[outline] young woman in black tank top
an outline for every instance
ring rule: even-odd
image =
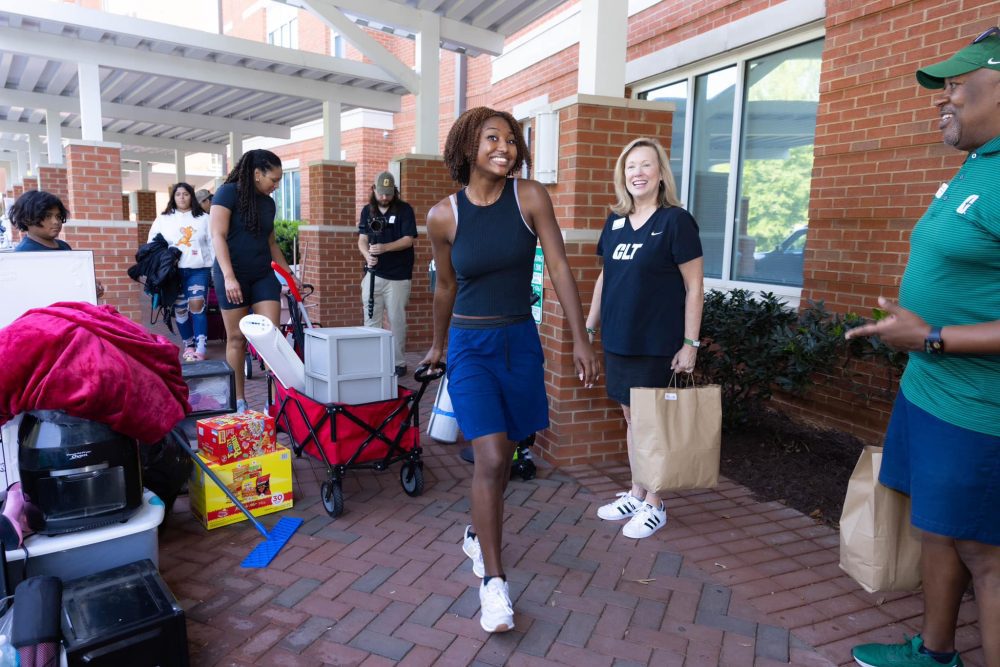
[[[475,467],[470,496],[473,524],[467,528],[462,550],[473,559],[473,571],[484,578],[480,590],[482,628],[489,632],[502,632],[514,628],[513,614],[501,561],[503,494],[509,477],[514,445],[511,438],[526,428],[547,426],[547,410],[540,343],[527,307],[530,299],[530,272],[522,272],[523,255],[535,250],[521,225],[542,244],[548,272],[573,335],[575,366],[582,382],[589,387],[599,378],[599,363],[587,336],[579,296],[568,263],[561,235],[547,191],[538,182],[522,179],[510,184],[507,179],[530,160],[519,125],[509,114],[481,107],[464,112],[451,129],[445,147],[445,161],[454,179],[466,186],[456,197],[442,200],[429,211],[427,226],[438,273],[434,299],[434,336],[432,346],[421,363],[437,365],[442,359],[448,334],[449,388],[460,426],[473,443]],[[496,231],[492,244],[481,242],[495,225]],[[514,242],[519,249],[514,254],[500,251]],[[515,276],[514,280],[498,281],[496,275]],[[530,413],[533,421],[525,421],[524,413]]]

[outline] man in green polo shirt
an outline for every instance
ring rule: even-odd
[[[848,331],[847,337],[877,335],[893,347],[911,352],[886,436],[880,482],[912,497],[912,524],[922,530],[922,571],[925,606],[922,633],[897,645],[871,644],[854,647],[853,658],[865,667],[963,665],[954,642],[959,605],[970,580],[974,583],[984,657],[988,667],[1000,667],[1000,302],[1000,29],[993,27],[946,61],[916,71],[920,85],[942,91],[934,103],[940,113],[939,128],[946,144],[969,153],[962,167],[949,183],[941,185],[929,207],[912,232],[910,256],[899,290],[899,305],[880,297],[879,304],[890,313],[884,320]]]

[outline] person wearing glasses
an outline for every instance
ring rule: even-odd
[[[974,584],[985,665],[1000,666],[1000,391],[1000,245],[1000,193],[995,176],[1000,172],[1000,29],[993,27],[947,60],[919,69],[915,76],[922,87],[941,90],[934,102],[944,143],[969,154],[953,180],[939,187],[927,211],[913,229],[909,259],[900,286],[898,304],[880,296],[879,305],[890,314],[882,320],[850,330],[846,337],[877,336],[893,347],[910,352],[886,435],[879,482],[912,498],[911,523],[922,531],[921,569],[924,595],[922,633],[899,644],[867,644],[853,648],[854,661],[865,667],[963,665],[954,643],[960,603],[971,580]]]

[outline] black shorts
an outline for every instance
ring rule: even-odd
[[[275,301],[280,303],[281,286],[275,274],[271,272],[260,278],[249,280],[239,275],[236,276],[243,294],[244,299],[243,303],[234,304],[229,301],[225,292],[225,282],[220,269],[214,267],[212,276],[220,309],[227,310],[250,307],[254,304],[266,301]]]
[[[630,406],[630,388],[635,387],[667,387],[672,373],[670,369],[672,357],[620,355],[605,351],[605,369],[607,393],[609,398],[625,406]]]

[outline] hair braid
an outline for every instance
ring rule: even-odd
[[[281,160],[273,152],[262,149],[252,149],[243,155],[227,176],[225,183],[235,183],[237,191],[237,205],[236,210],[241,217],[245,227],[250,233],[255,235],[259,232],[260,224],[258,209],[255,204],[256,188],[254,173],[258,169],[263,173],[273,169],[281,169]]]

